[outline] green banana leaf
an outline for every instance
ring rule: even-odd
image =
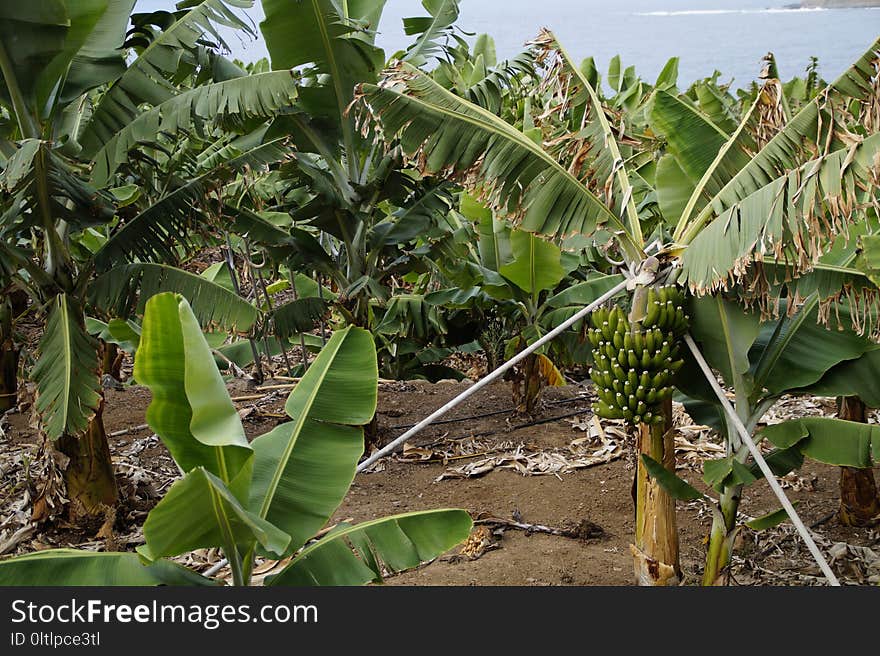
[[[705,498],[705,495],[685,481],[646,454],[642,454],[642,461],[651,478],[655,479],[660,486],[675,499],[688,501]]]
[[[746,526],[754,531],[759,531],[768,529],[776,526],[789,519],[789,517],[784,507],[777,510],[744,522]],[[792,505],[796,507],[799,503],[795,501]]]
[[[0,561],[0,587],[11,586],[145,586],[168,585],[216,585],[213,581],[167,560],[160,560],[144,566],[136,553],[92,552],[70,549],[54,549],[24,555]]]
[[[353,586],[381,580],[383,567],[392,573],[408,569],[435,558],[468,537],[472,524],[470,516],[463,510],[442,509],[397,515],[338,529],[302,550],[280,574],[266,578],[266,586],[303,586],[322,585]]]
[[[290,553],[300,547],[324,525],[343,499],[355,475],[355,468],[364,448],[362,426],[371,421],[376,407],[378,372],[375,347],[371,333],[359,328],[351,327],[334,334],[288,398],[284,410],[293,419],[252,441],[255,456],[250,497],[250,510],[291,535],[291,542],[284,553]]]
[[[285,0],[261,0],[266,19],[260,25],[274,71],[301,67],[314,68],[320,84],[308,86],[299,102],[310,115],[330,119],[334,127],[341,129],[343,142],[347,152],[351,153],[357,138],[352,119],[347,112],[357,83],[375,80],[384,58],[383,51],[371,44],[386,0],[361,0],[357,2],[338,3],[332,0],[316,0],[292,3]],[[365,30],[358,26],[360,20],[369,25],[371,29]]]
[[[555,288],[566,275],[561,263],[561,251],[556,245],[540,238],[529,232],[516,230],[509,235],[513,258],[511,262],[500,267],[498,272],[528,294],[534,297],[541,291]]]
[[[669,149],[680,167],[687,175],[691,182],[691,191],[710,167],[729,136],[698,109],[689,102],[682,98],[663,91],[658,91],[655,96],[651,114],[651,122],[656,132],[665,136]]]
[[[880,461],[880,426],[825,417],[806,417],[765,427],[759,434],[778,447],[784,449],[796,446],[803,455],[830,465],[863,468],[872,467],[872,459]]]
[[[691,332],[695,340],[700,343],[703,354],[711,366],[719,371],[728,385],[734,385],[737,380],[750,369],[749,350],[759,334],[760,327],[758,313],[744,311],[741,306],[720,296],[707,296],[692,299],[690,307],[691,323]]]
[[[844,361],[829,369],[819,381],[799,391],[818,396],[857,396],[868,406],[874,408],[880,407],[880,346],[873,346],[858,358]]]
[[[223,482],[201,467],[192,470],[183,478],[174,483],[163,498],[149,514],[143,528],[147,548],[139,552],[151,560],[162,557],[173,556],[197,549],[224,545],[224,552],[231,553],[238,546],[244,547],[244,552],[255,541],[271,552],[281,553],[291,540],[289,536],[276,527],[245,509]]]
[[[671,154],[665,154],[657,163],[655,183],[657,198],[661,213],[667,226],[674,226],[683,212],[694,189],[694,185]]]
[[[828,371],[840,363],[859,358],[871,344],[867,339],[858,335],[849,328],[852,322],[846,307],[838,308],[839,319],[845,330],[830,329],[819,323],[817,303],[813,302],[792,316],[785,316],[785,304],[779,309],[783,316],[777,321],[764,323],[750,353],[756,387],[765,388],[772,394],[780,394],[792,389],[808,386],[822,379]]]
[[[252,454],[237,412],[230,399],[203,334],[187,301],[179,294],[163,293],[154,296],[147,302],[139,347],[135,358],[134,377],[140,383],[150,388],[153,398],[146,415],[148,424],[161,438],[182,470],[188,472],[197,467],[204,467],[228,485],[249,461]]]
[[[40,355],[31,374],[37,385],[37,394],[36,408],[42,416],[46,432],[51,439],[57,439],[64,434],[78,435],[85,431],[102,398],[98,369],[97,341],[85,331],[85,321],[82,310],[74,300],[62,293],[57,296],[52,303],[46,328],[40,343]]]

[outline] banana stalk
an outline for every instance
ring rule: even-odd
[[[703,586],[727,585],[729,581],[729,569],[733,547],[737,532],[736,519],[741,496],[742,485],[727,486],[722,493],[720,501],[720,514],[715,513],[710,533],[705,570],[704,569]]]
[[[711,526],[703,579],[703,586],[722,586],[729,584],[729,575],[734,543],[738,532],[737,519],[738,510],[741,499],[743,485],[738,483],[725,484],[721,491],[717,512],[713,512],[713,522]],[[728,433],[727,440],[728,454],[732,454],[741,441],[733,425],[729,422],[725,422]],[[738,392],[735,408],[740,417],[749,416],[753,409],[746,398]],[[741,390],[744,386],[740,384],[736,389]]]
[[[680,565],[677,526],[674,499],[649,475],[639,456],[635,485],[635,541],[630,546],[634,561],[634,574],[639,585],[648,586],[678,585],[682,578]],[[662,423],[638,424],[637,445],[639,455],[645,452],[672,472],[675,468],[674,439],[674,429],[672,425],[672,405],[671,398],[663,403]]]
[[[674,499],[648,473],[640,456],[644,452],[671,471],[675,471],[674,432],[671,396],[660,404],[660,412],[646,418],[642,412],[642,420],[637,427],[637,469],[635,483],[635,542],[630,546],[633,557],[634,573],[637,583],[643,586],[655,586],[678,585],[682,580]],[[654,338],[653,328],[658,318],[658,307],[654,305],[654,289],[641,286],[636,288],[629,319],[637,334],[643,334],[642,329],[646,322],[651,324],[645,334],[643,348],[638,364],[642,365],[644,374],[652,362],[654,354],[647,350],[647,342]]]

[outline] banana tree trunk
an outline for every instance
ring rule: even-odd
[[[868,526],[877,522],[880,517],[880,498],[873,473],[872,468],[857,468],[843,466],[840,473],[840,495],[839,520],[842,524],[850,526]],[[840,397],[838,415],[840,419],[866,423],[866,406],[857,396]]]
[[[678,585],[681,581],[681,573],[678,538],[674,499],[650,476],[639,456],[636,477],[635,506],[635,544],[630,545],[634,561],[634,572],[637,583],[643,586],[655,586]],[[673,473],[675,468],[674,439],[674,429],[672,425],[672,402],[670,398],[663,405],[664,423],[656,425],[639,424],[637,440],[638,455],[646,454]]]
[[[530,354],[518,365],[512,370],[512,384],[513,400],[519,414],[530,416],[534,414],[538,406],[538,402],[544,387],[544,380],[541,373],[538,361],[538,354]]]
[[[0,369],[0,415],[17,406],[17,396],[18,380],[17,376],[19,359],[19,352],[10,339],[5,341],[0,337]]]
[[[109,446],[103,422],[103,399],[97,412],[90,422],[85,433],[79,437],[63,435],[55,442],[55,448],[67,457],[68,461],[64,474],[69,503],[70,521],[91,517],[107,517],[118,501],[118,490],[112,464]]]
[[[17,403],[19,349],[15,343],[13,332],[14,317],[27,309],[27,297],[20,292],[13,292],[3,292],[4,297],[0,304],[0,414],[15,407]]]
[[[734,544],[738,531],[737,520],[738,510],[742,496],[742,483],[723,486],[720,496],[718,506],[713,513],[713,520],[710,533],[703,579],[703,586],[723,586],[728,584],[730,580],[730,569]],[[735,429],[727,421],[728,437],[728,445],[735,443]],[[737,406],[738,410],[747,402],[739,398]]]
[[[102,342],[102,372],[111,376],[118,381],[122,380],[121,366],[124,360],[124,354],[120,352],[117,345],[112,343]]]

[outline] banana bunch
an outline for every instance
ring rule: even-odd
[[[688,318],[683,309],[683,295],[675,286],[648,289],[648,309],[639,329],[630,325],[624,310],[616,306],[611,309],[601,308],[591,314],[592,327],[587,333],[593,348],[593,366],[590,371],[599,399],[594,408],[595,414],[608,419],[623,419],[630,423],[660,424],[663,420],[661,404],[673,395],[672,379],[684,362],[679,357],[680,337],[687,331]]]
[[[647,293],[647,314],[641,323],[644,328],[658,328],[662,331],[671,333],[677,339],[684,335],[688,328],[689,317],[684,310],[684,296],[679,288],[673,285],[656,288],[648,288]]]

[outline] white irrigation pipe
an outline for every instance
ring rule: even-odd
[[[626,288],[630,281],[624,280],[538,340],[474,384],[384,447],[359,464],[357,468],[358,473],[363,471],[381,458],[389,454],[406,441],[452,409],[484,387],[498,378],[526,357],[554,338],[575,323],[589,314],[602,303],[610,299]]]
[[[779,484],[776,478],[748,431],[731,404],[692,337],[687,333],[684,337],[686,343],[741,438],[748,448],[766,479],[772,490],[777,497],[820,568],[831,586],[841,586],[826,560]]]
[[[212,577],[220,571],[224,567],[228,564],[228,558],[223,558],[203,573],[202,576],[209,578]]]

